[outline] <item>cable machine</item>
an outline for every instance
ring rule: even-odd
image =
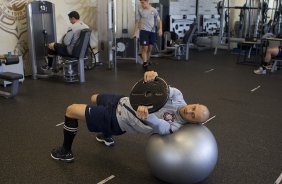
[[[274,11],[272,11],[271,17],[271,21],[268,26],[269,26],[270,32],[271,32],[279,37],[282,37],[282,31],[281,33],[282,29],[282,1],[280,0],[274,0],[273,3]]]
[[[118,59],[129,60],[134,60],[137,64],[137,43],[136,39],[131,39],[130,37],[134,31],[135,21],[135,17],[137,6],[137,0],[119,0],[121,1],[113,0],[105,0],[101,1],[97,1],[98,21],[97,23],[99,39],[98,46],[99,44],[99,59],[103,62],[108,62],[108,69],[116,69]],[[134,15],[130,17],[130,13]],[[129,24],[131,21],[131,25]]]
[[[247,38],[260,38],[263,33],[262,29],[263,25],[266,20],[265,13],[268,9],[266,5],[266,0],[247,0],[243,6],[230,6],[230,0],[223,0],[218,2],[217,7],[218,13],[221,17],[220,30],[218,42],[217,46],[216,46],[214,54],[217,54],[218,47],[221,45],[227,45],[229,50],[231,47],[231,43],[241,41]],[[230,10],[233,9],[240,9],[240,16],[239,14],[240,19],[238,27],[240,33],[235,38],[231,33],[231,25]]]

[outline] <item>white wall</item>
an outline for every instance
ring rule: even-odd
[[[117,21],[116,26],[116,33],[118,38],[123,36],[125,37],[129,37],[133,35],[135,24],[135,9],[136,3],[135,5],[135,0],[117,0],[116,3],[116,8],[117,8],[116,12],[117,16],[116,21]],[[122,35],[122,29],[128,29],[129,33],[128,35]]]
[[[96,14],[96,0],[48,0],[51,2],[55,4],[56,23],[57,29],[57,40],[60,41],[65,33],[66,33],[68,27],[71,25],[68,18],[67,14],[71,11],[75,10],[79,13],[81,18],[80,19],[84,22],[93,30],[94,34],[97,29],[96,28],[96,18],[95,20]],[[95,42],[91,44],[95,45]]]
[[[196,0],[188,0],[190,1],[184,0],[171,1],[173,0],[170,1],[169,14],[172,15],[195,15],[196,13]]]
[[[214,15],[218,14],[217,11],[217,2],[218,4],[219,0],[199,0],[199,15]]]

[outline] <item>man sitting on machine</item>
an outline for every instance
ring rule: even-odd
[[[210,112],[206,106],[199,104],[187,104],[184,99],[182,94],[178,89],[167,86],[166,99],[163,104],[165,105],[158,108],[155,113],[149,113],[153,111],[149,107],[142,104],[138,105],[134,108],[131,98],[118,95],[104,94],[94,94],[91,98],[92,103],[96,105],[77,104],[73,104],[67,107],[65,115],[64,130],[64,141],[62,146],[51,151],[51,157],[56,160],[61,160],[67,162],[71,162],[74,158],[71,149],[73,141],[78,129],[78,120],[85,121],[89,131],[92,132],[101,132],[96,137],[97,141],[101,142],[108,146],[114,145],[114,141],[111,135],[120,135],[126,132],[129,133],[157,133],[162,135],[171,134],[188,122],[193,123],[203,123],[209,118]],[[157,72],[152,71],[144,72],[144,79],[138,82],[148,85],[155,82],[158,75]]]
[[[79,39],[80,31],[84,29],[89,28],[89,26],[88,26],[80,20],[80,16],[78,12],[74,11],[73,11],[68,14],[68,16],[71,24],[72,24],[69,28],[63,39],[63,44],[53,42],[48,44],[48,57],[47,64],[41,67],[42,70],[48,70],[52,69],[53,63],[53,62],[55,55],[70,57],[72,56],[72,52],[76,42]]]
[[[276,47],[271,47],[267,49],[265,56],[262,62],[260,67],[258,69],[254,70],[254,73],[257,74],[266,74],[266,70],[269,69],[273,68],[272,67],[270,63],[271,59],[274,57],[282,57],[282,46],[274,46]]]

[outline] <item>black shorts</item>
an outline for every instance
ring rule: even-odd
[[[69,55],[67,48],[67,46],[59,43],[55,43],[54,48],[55,50],[48,49],[48,54],[53,55],[57,55],[65,57],[71,57],[71,55]]]
[[[276,57],[282,57],[282,46],[280,46],[278,47],[279,51]]]
[[[140,33],[140,45],[143,46],[153,45],[156,41],[156,33],[154,32],[147,31],[141,30]]]
[[[123,96],[118,95],[104,94],[99,94],[97,97],[97,105],[88,105],[86,108],[85,113],[86,123],[89,131],[92,132],[101,132],[105,134],[105,136],[118,135],[120,135],[124,133],[120,128],[117,119],[116,115],[116,111],[117,105],[119,101]]]

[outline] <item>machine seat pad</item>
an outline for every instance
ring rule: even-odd
[[[3,72],[1,73],[0,74],[0,79],[1,79],[5,80],[10,81],[21,79],[23,78],[23,75],[21,74],[9,72]]]
[[[72,57],[64,57],[65,60],[78,60],[80,58]]]

